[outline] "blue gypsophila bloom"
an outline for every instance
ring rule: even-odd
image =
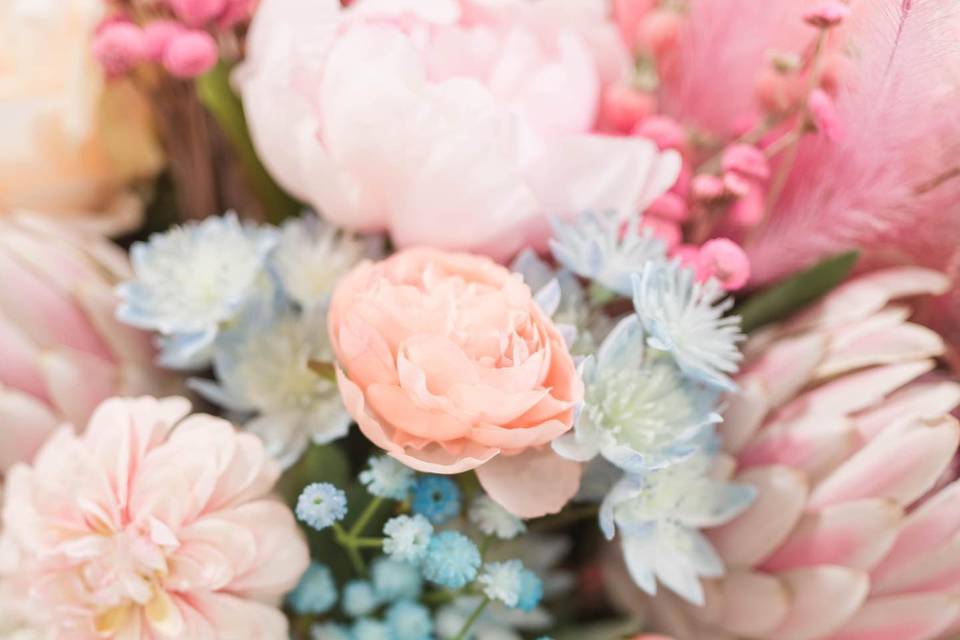
[[[415,482],[416,478],[414,471],[398,461],[388,456],[374,456],[369,459],[367,468],[359,474],[359,480],[372,495],[402,501],[407,498]]]
[[[373,562],[371,569],[371,578],[377,598],[382,602],[391,602],[403,599],[416,600],[421,594],[423,583],[423,579],[419,568],[409,563],[397,561],[386,557],[380,557]]]
[[[384,552],[395,560],[416,563],[422,560],[426,554],[428,546],[434,531],[432,524],[422,515],[401,515],[393,518],[385,524],[383,531],[386,538],[383,545]]]
[[[649,347],[670,353],[684,374],[704,383],[732,391],[735,386],[729,374],[736,372],[742,355],[737,345],[742,339],[739,316],[724,316],[734,303],[714,278],[704,282],[697,281],[694,271],[676,261],[668,263],[648,264],[641,273],[633,275],[633,301],[636,312],[646,332]]]
[[[336,585],[330,569],[325,565],[312,561],[297,586],[287,597],[288,604],[295,613],[302,615],[317,615],[325,613],[332,609],[336,603],[338,595]]]
[[[333,623],[325,623],[312,626],[310,630],[310,636],[311,640],[354,640],[349,629],[341,625]]]
[[[364,580],[353,580],[346,584],[343,590],[341,606],[344,612],[351,617],[360,617],[368,615],[376,609],[381,603],[371,583]]]
[[[414,486],[411,506],[414,513],[422,515],[435,525],[441,525],[456,517],[460,513],[461,503],[460,491],[455,482],[445,476],[427,475],[418,479]]]
[[[430,612],[427,608],[420,604],[409,600],[403,600],[393,604],[386,612],[386,622],[390,629],[393,640],[430,640],[433,629],[433,624]]]
[[[625,297],[629,297],[632,292],[631,275],[642,271],[647,264],[666,262],[666,244],[648,228],[643,226],[639,215],[623,216],[611,213],[587,213],[570,222],[553,219],[554,237],[550,242],[552,253],[559,263],[582,277],[593,281]]]
[[[521,576],[524,570],[523,564],[518,560],[510,560],[505,562],[492,562],[485,565],[478,579],[484,593],[489,599],[499,601],[511,608],[516,607],[520,597],[521,585]]]
[[[160,360],[165,366],[184,368],[203,366],[208,362],[210,348],[223,324],[233,319],[253,296],[271,285],[264,265],[276,242],[276,230],[241,223],[234,213],[219,217],[209,217],[198,223],[190,223],[150,237],[146,243],[135,243],[130,251],[134,278],[117,288],[121,302],[116,313],[120,320],[134,326],[159,332],[163,336]]]
[[[540,578],[533,572],[525,568],[521,575],[520,582],[520,592],[516,608],[525,612],[529,612],[539,606],[543,596],[543,584]]]
[[[329,483],[314,483],[307,486],[299,496],[296,508],[297,518],[311,527],[319,531],[332,526],[346,516],[347,510],[347,499],[345,493]]]
[[[468,538],[462,534],[454,531],[444,531],[433,536],[429,544],[423,567],[424,577],[432,583],[453,589],[459,589],[476,579],[481,562],[481,557],[477,546]]]
[[[361,618],[355,622],[352,628],[352,640],[394,640],[389,627],[386,623],[368,618]]]

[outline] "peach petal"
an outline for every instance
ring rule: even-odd
[[[919,552],[910,558],[875,575],[873,591],[880,595],[901,594],[915,592],[929,592],[956,593],[960,585],[960,537],[955,536],[947,542]]]
[[[779,640],[815,640],[836,631],[851,619],[862,605],[869,591],[869,580],[866,574],[857,570],[841,567],[822,565],[817,567],[796,570],[778,574],[791,594],[790,608],[787,617],[771,635]]]
[[[520,454],[512,456],[498,456],[477,469],[477,476],[481,484],[490,497],[514,515],[524,518],[534,518],[558,512],[570,501],[579,489],[582,468],[580,464],[561,458],[548,448],[526,450]]]
[[[737,380],[741,387],[738,393],[732,394],[728,401],[727,409],[724,413],[724,420],[722,432],[724,450],[735,454],[740,451],[761,426],[763,420],[771,406],[766,393],[762,385],[757,379],[749,376],[742,380]]]
[[[865,440],[870,440],[887,429],[895,429],[905,424],[919,420],[931,420],[952,411],[960,405],[960,384],[950,381],[934,381],[913,383],[891,395],[881,403],[856,415],[857,429]]]
[[[548,443],[571,429],[570,423],[558,420],[549,420],[537,426],[524,428],[504,428],[491,424],[480,423],[471,430],[470,437],[475,442],[489,446],[499,446],[511,449],[521,449],[543,445]]]
[[[750,637],[763,636],[772,632],[785,620],[790,606],[790,594],[782,582],[775,577],[760,573],[741,571],[733,571],[718,582],[718,589],[709,591],[715,600],[714,604],[708,601],[707,607],[715,609],[709,620],[739,635]]]
[[[827,640],[925,640],[941,637],[960,612],[960,598],[947,594],[910,594],[899,596],[872,598],[838,631]]]
[[[845,460],[861,443],[852,421],[842,416],[814,416],[777,422],[761,431],[740,453],[740,462],[745,467],[778,464],[786,465],[802,471],[812,478],[817,478]]]
[[[849,336],[839,348],[832,348],[827,359],[817,368],[817,377],[826,378],[863,367],[884,364],[889,364],[939,356],[944,350],[944,343],[938,334],[924,327],[909,323],[890,327],[882,326],[878,328],[869,327],[854,336]]]
[[[366,388],[366,400],[371,409],[385,421],[398,430],[405,431],[415,436],[430,439],[436,441],[458,439],[467,436],[471,430],[471,424],[450,413],[418,407],[404,390],[396,386],[375,383]]]

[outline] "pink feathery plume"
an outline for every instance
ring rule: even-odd
[[[952,265],[956,269],[960,228],[960,4],[951,0],[875,0],[859,2],[843,33],[843,52],[849,60],[838,79],[836,106],[843,138],[832,142],[824,136],[806,136],[789,179],[766,225],[746,244],[757,283],[773,280],[833,253],[855,247],[865,250],[864,265],[910,263],[946,270]]]

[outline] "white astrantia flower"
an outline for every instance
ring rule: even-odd
[[[486,495],[479,495],[471,504],[468,513],[469,520],[487,536],[495,536],[502,540],[512,539],[526,531],[526,527],[523,520],[512,514]]]
[[[642,271],[646,265],[653,263],[658,264],[665,262],[667,253],[666,244],[654,235],[651,229],[643,226],[639,215],[621,216],[615,213],[587,213],[570,222],[554,219],[553,224],[555,237],[550,241],[551,250],[558,262],[571,271],[625,297],[629,297],[633,290],[631,276]]]
[[[398,461],[386,455],[370,457],[366,468],[357,477],[372,495],[401,501],[407,498],[416,480],[415,471]]]
[[[756,496],[756,490],[752,486],[736,484],[712,478],[713,454],[706,448],[695,454],[668,466],[638,475],[628,475],[615,485],[602,504],[600,514],[600,527],[608,538],[618,535],[628,571],[636,584],[649,594],[655,594],[658,581],[691,603],[703,605],[704,595],[700,579],[723,575],[723,564],[707,539],[698,529],[718,526],[730,521],[745,510]]]
[[[663,466],[696,450],[699,439],[721,420],[714,408],[718,396],[715,392],[686,378],[669,358],[646,349],[643,329],[637,316],[632,315],[620,321],[604,341],[596,355],[587,358],[578,366],[585,390],[585,398],[575,421],[575,428],[554,441],[553,448],[563,457],[580,461],[588,461],[599,455],[626,471],[634,473]]]
[[[364,259],[378,257],[383,240],[378,236],[355,236],[336,227],[314,215],[310,214],[284,223],[277,248],[273,255],[272,264],[283,287],[289,298],[304,308],[326,304],[338,280],[355,265]]]
[[[276,241],[276,230],[241,223],[235,214],[229,213],[221,217],[210,217],[198,223],[190,223],[150,237],[146,243],[135,243],[130,251],[134,278],[118,287],[120,302],[117,313],[119,319],[133,326],[158,331],[162,336],[160,360],[167,366],[188,368],[205,364],[212,344],[223,325],[234,318],[253,296],[270,286],[264,265]]]
[[[332,363],[333,356],[327,335],[324,311],[320,310],[301,315],[271,302],[251,304],[235,325],[221,335],[215,345],[213,364],[217,382],[193,379],[190,385],[210,400],[230,410],[256,415],[244,425],[261,438],[272,456],[284,467],[293,465],[310,442],[323,444],[347,435],[351,420],[344,407],[335,381],[316,372],[310,363]]]
[[[647,334],[647,344],[654,349],[669,352],[685,375],[726,390],[733,390],[736,386],[729,375],[737,371],[742,356],[737,345],[743,339],[738,316],[723,316],[734,304],[716,280],[698,282],[692,269],[682,266],[677,260],[669,263],[650,263],[641,272],[633,276],[633,301],[636,312]]]

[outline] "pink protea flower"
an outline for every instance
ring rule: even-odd
[[[153,368],[154,352],[148,335],[114,319],[116,300],[112,287],[131,276],[124,252],[99,236],[44,217],[21,214],[0,218],[0,332],[0,449],[0,473],[15,462],[28,461],[46,438],[62,421],[84,426],[94,408],[108,396],[169,391],[171,379]]]
[[[46,443],[32,467],[19,464],[8,473],[0,544],[7,566],[9,584],[54,640],[90,640],[101,639],[280,640],[287,637],[287,620],[275,606],[284,592],[293,587],[308,564],[308,553],[291,512],[279,502],[265,498],[280,473],[254,435],[237,433],[227,421],[203,414],[188,416],[190,405],[184,398],[142,399],[110,399],[99,406],[82,437],[66,426]]]
[[[940,291],[946,282],[941,274],[913,267],[876,272],[843,285],[818,305],[785,324],[760,333],[746,346],[747,364],[738,379],[742,392],[731,400],[721,432],[737,481],[754,485],[759,491],[755,504],[731,523],[707,532],[728,567],[725,578],[705,582],[706,603],[703,608],[688,606],[669,594],[660,594],[651,608],[663,626],[680,640],[742,637],[785,640],[932,640],[955,626],[960,618],[960,556],[957,552],[960,488],[955,464],[960,428],[950,413],[960,402],[960,384],[927,375],[944,346],[938,334],[906,320],[910,312],[895,299]]]

